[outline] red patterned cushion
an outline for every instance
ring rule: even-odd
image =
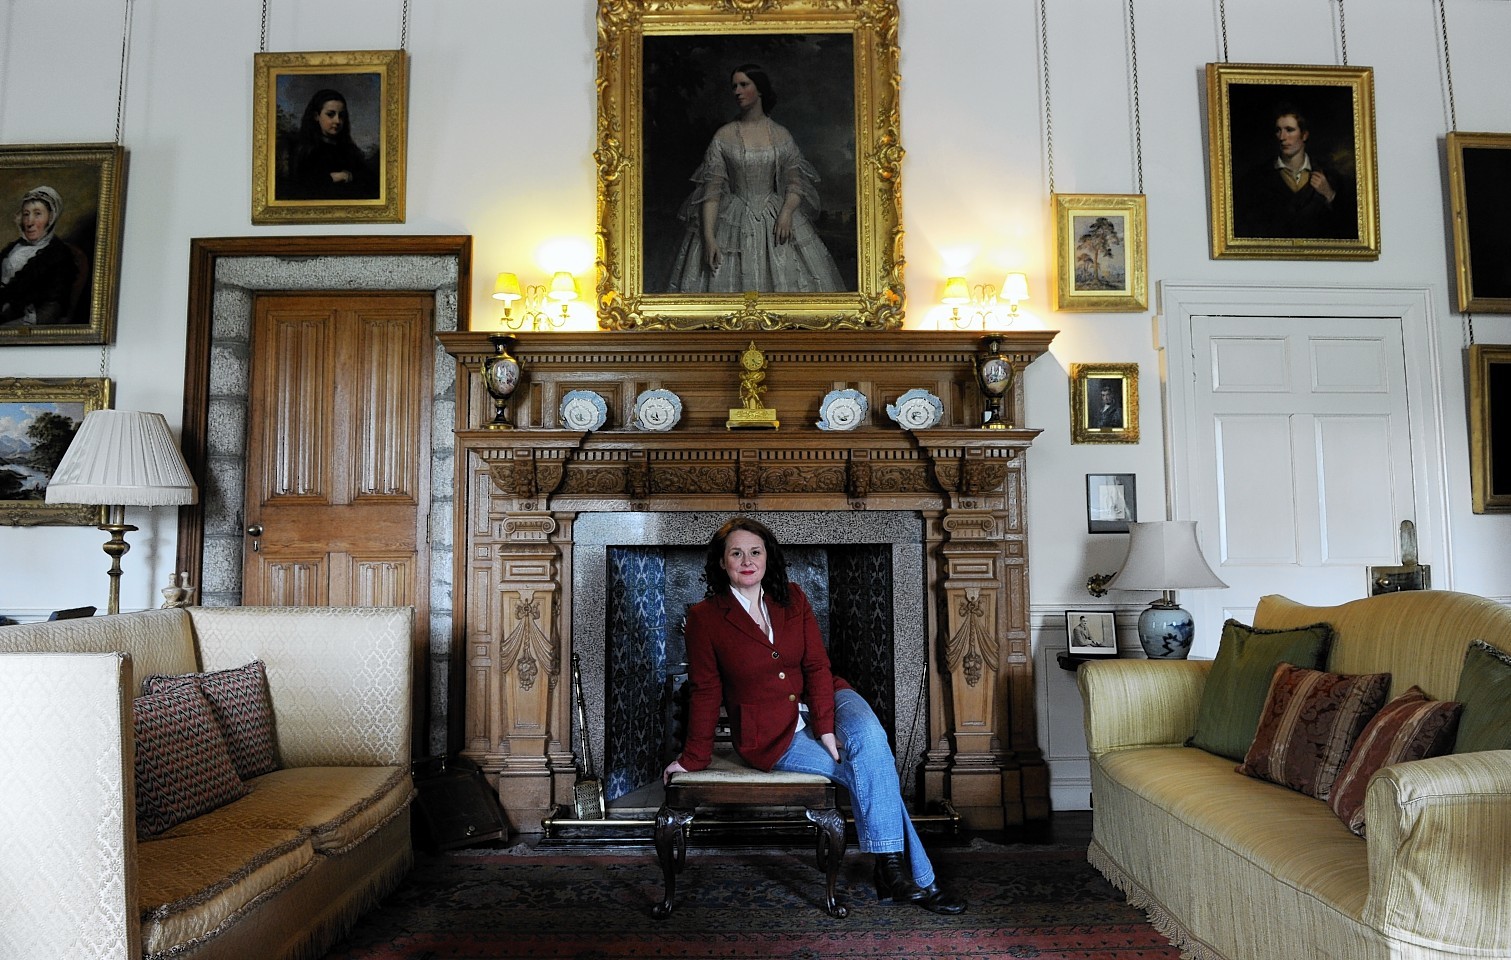
[[[1371,774],[1386,765],[1445,754],[1451,749],[1455,741],[1462,704],[1452,701],[1432,701],[1419,687],[1413,686],[1403,694],[1387,703],[1368,723],[1354,745],[1334,784],[1328,800],[1330,806],[1351,831],[1360,836],[1365,836],[1365,793]]]
[[[248,792],[232,765],[223,737],[204,695],[191,685],[181,690],[144,696],[134,700],[136,807],[138,837],[146,840],[178,824],[243,796]]]
[[[196,687],[204,694],[219,725],[237,773],[244,781],[280,768],[274,750],[273,719],[264,663],[258,660],[237,668],[207,673],[173,676],[153,675],[144,682],[144,691],[149,694]]]
[[[1254,739],[1238,772],[1279,784],[1325,801],[1357,737],[1384,702],[1390,679],[1389,673],[1347,676],[1296,667],[1284,662],[1276,667]]]

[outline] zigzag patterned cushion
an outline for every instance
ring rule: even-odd
[[[135,763],[137,831],[139,839],[151,838],[177,824],[242,797],[248,792],[233,766],[224,739],[207,700],[196,686],[190,685],[180,690],[143,696],[132,701],[136,744]]]
[[[239,777],[245,780],[271,772],[279,768],[275,752],[272,712],[264,662],[256,660],[241,667],[206,673],[171,676],[155,675],[144,680],[144,693],[151,694],[195,687],[203,693],[223,734],[232,762]]]

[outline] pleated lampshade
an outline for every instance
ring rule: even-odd
[[[143,506],[192,504],[197,501],[197,487],[161,413],[96,409],[88,413],[46,488],[46,503],[61,503]]]

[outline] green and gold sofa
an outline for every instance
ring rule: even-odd
[[[97,618],[0,627],[0,957],[4,960],[136,960],[144,958],[226,958],[272,960],[318,957],[402,879],[412,863],[409,809],[415,791],[410,772],[412,608],[269,608],[166,609]],[[208,726],[170,718],[163,746],[137,751],[137,735],[149,701],[139,699],[145,677],[164,676],[197,685],[203,677],[243,676],[252,666],[266,679],[262,731],[271,727],[271,770],[243,780],[233,768],[228,788],[219,750],[186,749],[176,735]],[[185,769],[203,770],[211,752],[216,782],[235,797],[138,838],[138,803]],[[179,796],[205,805],[207,786],[192,782]],[[151,753],[153,783],[138,783],[135,766]]]
[[[1475,750],[1386,765],[1365,782],[1365,837],[1356,836],[1322,799],[1237,772],[1234,760],[1189,745],[1214,661],[1127,660],[1086,663],[1079,672],[1091,766],[1093,815],[1092,862],[1192,958],[1208,960],[1434,960],[1511,957],[1511,749]],[[1395,593],[1327,607],[1305,606],[1276,595],[1260,600],[1253,628],[1278,631],[1326,622],[1333,632],[1323,670],[1347,676],[1389,672],[1391,698],[1416,685],[1434,700],[1456,700],[1472,642],[1487,641],[1489,655],[1502,660],[1511,648],[1511,609],[1480,597],[1441,591]],[[1504,675],[1497,674],[1502,702],[1508,690]]]

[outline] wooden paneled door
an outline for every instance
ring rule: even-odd
[[[249,386],[242,601],[249,605],[412,605],[416,608],[415,729],[424,729],[429,581],[428,525],[430,462],[429,400],[432,386],[433,293],[346,293],[264,294],[257,298],[253,317],[251,379]]]

